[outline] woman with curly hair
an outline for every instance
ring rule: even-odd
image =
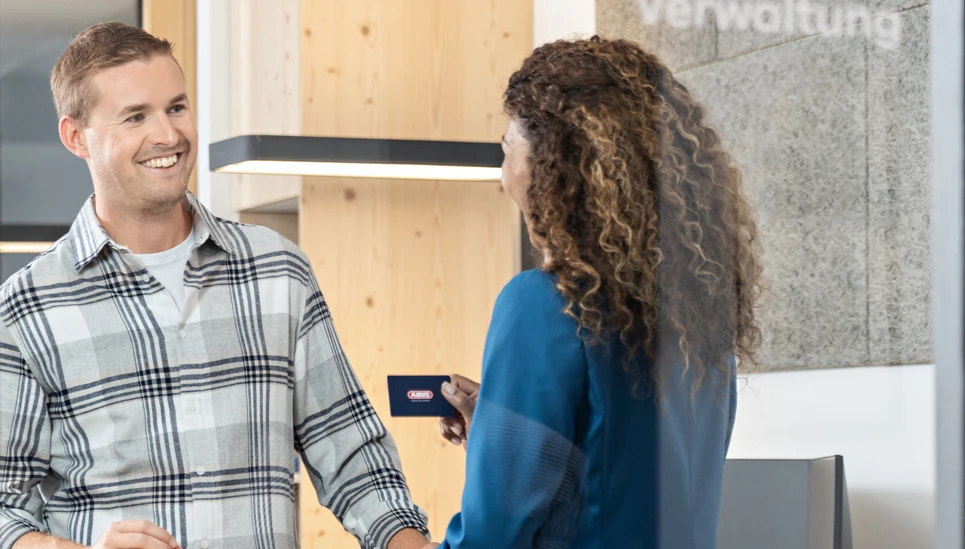
[[[752,365],[762,337],[756,314],[761,270],[754,213],[742,190],[742,178],[716,132],[706,125],[704,110],[660,60],[630,41],[594,39],[561,41],[538,47],[511,78],[504,99],[509,122],[504,139],[503,187],[522,209],[532,242],[541,255],[541,268],[521,273],[506,285],[496,303],[484,353],[481,385],[456,375],[442,390],[460,414],[441,423],[443,436],[467,449],[467,473],[461,512],[451,520],[442,548],[617,547],[682,549],[715,547],[723,468],[734,420],[736,364]]]

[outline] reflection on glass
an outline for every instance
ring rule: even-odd
[[[92,192],[92,183],[86,163],[66,150],[59,139],[57,118],[49,86],[50,71],[66,46],[76,33],[97,21],[116,20],[139,26],[140,2],[136,0],[99,0],[95,2],[77,2],[70,0],[3,0],[0,21],[0,225],[70,225],[84,201]],[[0,282],[27,263],[21,258],[0,251]],[[23,253],[36,254],[38,247],[31,245]]]

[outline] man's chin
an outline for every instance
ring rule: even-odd
[[[141,201],[142,207],[145,211],[156,213],[164,213],[174,208],[183,202],[186,198],[186,194],[188,187],[188,182],[186,180],[182,182],[173,182],[160,188],[156,185],[151,185],[148,190],[143,196]]]

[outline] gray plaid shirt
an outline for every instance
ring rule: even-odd
[[[393,440],[372,408],[339,344],[328,309],[306,258],[296,246],[270,230],[216,219],[189,194],[198,241],[186,266],[184,311],[129,251],[113,242],[98,222],[89,199],[68,234],[0,288],[0,549],[8,549],[25,533],[38,530],[90,546],[114,520],[147,519],[170,531],[185,549],[297,548],[293,474],[296,449],[321,501],[366,548],[385,547],[390,537],[405,526],[427,532],[426,514],[411,501]]]

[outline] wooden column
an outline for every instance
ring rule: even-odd
[[[500,289],[519,269],[519,213],[498,183],[304,178],[299,215],[300,244],[310,258],[351,363],[399,447],[403,468],[417,503],[427,509],[434,538],[441,538],[450,518],[459,509],[464,476],[464,451],[441,440],[436,419],[389,418],[386,376],[392,374],[445,374],[456,372],[479,379],[483,344],[493,304]],[[500,99],[508,78],[532,49],[532,0],[451,1],[421,0],[301,0],[301,45],[302,131],[309,135],[487,141],[498,142],[506,126]],[[312,489],[301,489],[301,546],[305,549],[357,548],[357,543],[316,501]]]
[[[196,108],[197,56],[197,7],[196,0],[142,0],[142,20],[143,28],[154,35],[172,42],[174,47],[174,54],[184,74],[187,91],[192,107]],[[193,193],[197,193],[197,174],[192,171],[189,188]]]
[[[232,117],[231,121],[232,135],[253,134],[278,134],[297,135],[301,133],[302,113],[300,74],[299,0],[230,0],[232,61],[230,70],[232,82],[230,98]],[[301,190],[302,178],[295,176],[257,175],[235,175],[235,210],[244,211],[284,201],[296,202]],[[297,205],[285,210],[293,214],[297,209]]]

